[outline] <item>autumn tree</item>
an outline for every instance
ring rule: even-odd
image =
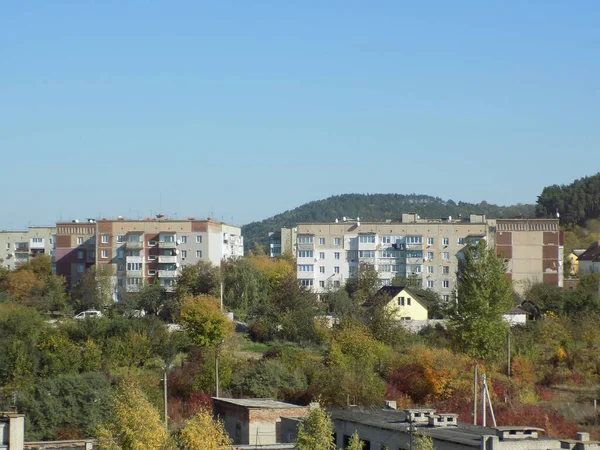
[[[362,304],[373,297],[376,294],[380,287],[379,274],[373,265],[365,263],[360,263],[356,277],[349,280],[346,284],[346,288],[350,295],[358,304]]]
[[[298,426],[298,431],[294,449],[301,450],[335,450],[336,446],[333,434],[333,423],[330,417],[323,408],[318,405],[309,405],[308,414]]]
[[[97,445],[100,450],[171,450],[175,448],[163,423],[158,412],[149,401],[138,385],[129,381],[124,381],[117,387],[112,400],[112,414],[107,422],[98,427],[97,434]]]
[[[231,448],[232,442],[224,427],[222,422],[214,419],[210,410],[203,408],[191,418],[185,421],[183,427],[179,433],[178,439],[180,446],[183,450],[194,450],[198,449],[213,450],[222,450]]]
[[[507,329],[507,325],[501,316],[509,310],[513,302],[511,282],[505,278],[506,262],[497,257],[493,248],[487,248],[484,239],[476,246],[467,247],[459,264],[459,271],[457,275],[457,281],[456,302],[450,305],[448,325],[457,348],[474,358],[487,359],[497,357],[503,349]]]
[[[220,310],[217,299],[208,295],[188,296],[182,303],[178,321],[188,333],[195,345],[202,347],[213,345],[226,338],[233,333],[233,324]]]
[[[345,450],[361,450],[364,448],[364,444],[360,439],[359,435],[357,431],[355,431],[351,436],[348,445]]]

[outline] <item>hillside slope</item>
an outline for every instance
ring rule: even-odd
[[[467,216],[473,213],[482,213],[491,218],[514,217],[533,217],[535,206],[527,204],[520,204],[512,206],[501,206],[490,204],[484,201],[478,204],[452,201],[426,195],[408,194],[343,194],[308,203],[261,221],[253,222],[243,226],[242,231],[246,248],[253,248],[255,242],[264,245],[268,242],[268,231],[278,231],[280,227],[291,227],[300,222],[331,222],[344,216],[353,218],[360,217],[362,221],[380,221],[399,218],[403,212],[415,212],[424,217],[430,218]]]

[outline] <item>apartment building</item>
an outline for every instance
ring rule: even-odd
[[[526,289],[529,283],[542,283],[560,287],[564,285],[563,263],[564,255],[564,242],[563,233],[559,230],[559,219],[497,219],[496,224],[496,246],[497,254],[508,260],[507,277],[512,280],[515,290],[522,292]]]
[[[77,219],[70,222],[60,222],[56,224],[56,232],[55,251],[54,249],[56,274],[65,277],[68,289],[77,284],[85,272],[95,263],[96,253],[95,237],[96,235],[96,223],[94,219],[89,219],[80,223]]]
[[[382,285],[389,285],[394,278],[405,278],[425,289],[435,290],[446,302],[450,299],[455,288],[459,254],[467,244],[475,244],[484,238],[494,248],[499,238],[498,254],[508,259],[507,276],[514,282],[517,290],[524,289],[527,280],[562,286],[562,237],[558,229],[558,220],[552,219],[528,220],[502,220],[486,219],[485,215],[472,214],[468,219],[456,220],[450,217],[438,219],[422,219],[415,213],[402,214],[401,221],[373,222],[364,223],[359,220],[344,220],[333,223],[303,223],[297,225],[297,277],[301,285],[309,287],[319,294],[342,286],[348,278],[356,277],[361,263],[366,263],[372,266],[379,272]]]
[[[288,253],[295,254],[297,247],[297,228],[281,228],[280,231],[273,232],[269,232],[269,256],[273,258],[281,256],[283,254]]]
[[[123,292],[133,292],[139,290],[141,286],[156,280],[168,290],[172,290],[176,279],[183,267],[205,261],[218,266],[223,259],[243,256],[243,241],[240,228],[212,220],[197,220],[191,217],[186,220],[171,220],[163,218],[136,220],[127,220],[121,216],[114,220],[108,219],[94,220],[90,219],[85,223],[81,224],[76,221],[57,225],[57,273],[66,277],[70,285],[74,285],[88,268],[95,264],[100,268],[106,269],[112,276],[112,283],[116,301]]]
[[[39,254],[46,254],[53,257],[56,228],[47,226],[32,226],[24,231],[0,231],[0,265],[12,270],[22,264],[26,263],[33,257]]]

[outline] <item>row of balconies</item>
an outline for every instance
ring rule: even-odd
[[[158,263],[171,263],[173,264],[178,262],[177,260],[177,256],[172,256],[158,255],[157,260]],[[129,263],[143,263],[144,261],[144,257],[142,256],[127,256],[126,258],[126,262]]]
[[[130,241],[126,241],[124,246],[128,249],[141,249],[145,246],[143,241],[136,241],[132,242]],[[177,242],[166,242],[158,241],[157,244],[158,248],[163,249],[175,249],[177,246]]]
[[[176,278],[178,275],[178,271],[174,270],[158,270],[156,275],[160,278]],[[140,270],[126,270],[126,277],[131,278],[140,278],[145,277],[144,271]]]

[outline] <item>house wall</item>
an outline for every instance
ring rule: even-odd
[[[390,300],[386,307],[390,311],[395,311],[394,318],[396,320],[416,320],[423,321],[428,319],[428,310],[422,305],[407,291],[402,291]],[[398,303],[402,296],[404,299],[404,307]],[[408,299],[410,299],[410,305],[408,305]]]

